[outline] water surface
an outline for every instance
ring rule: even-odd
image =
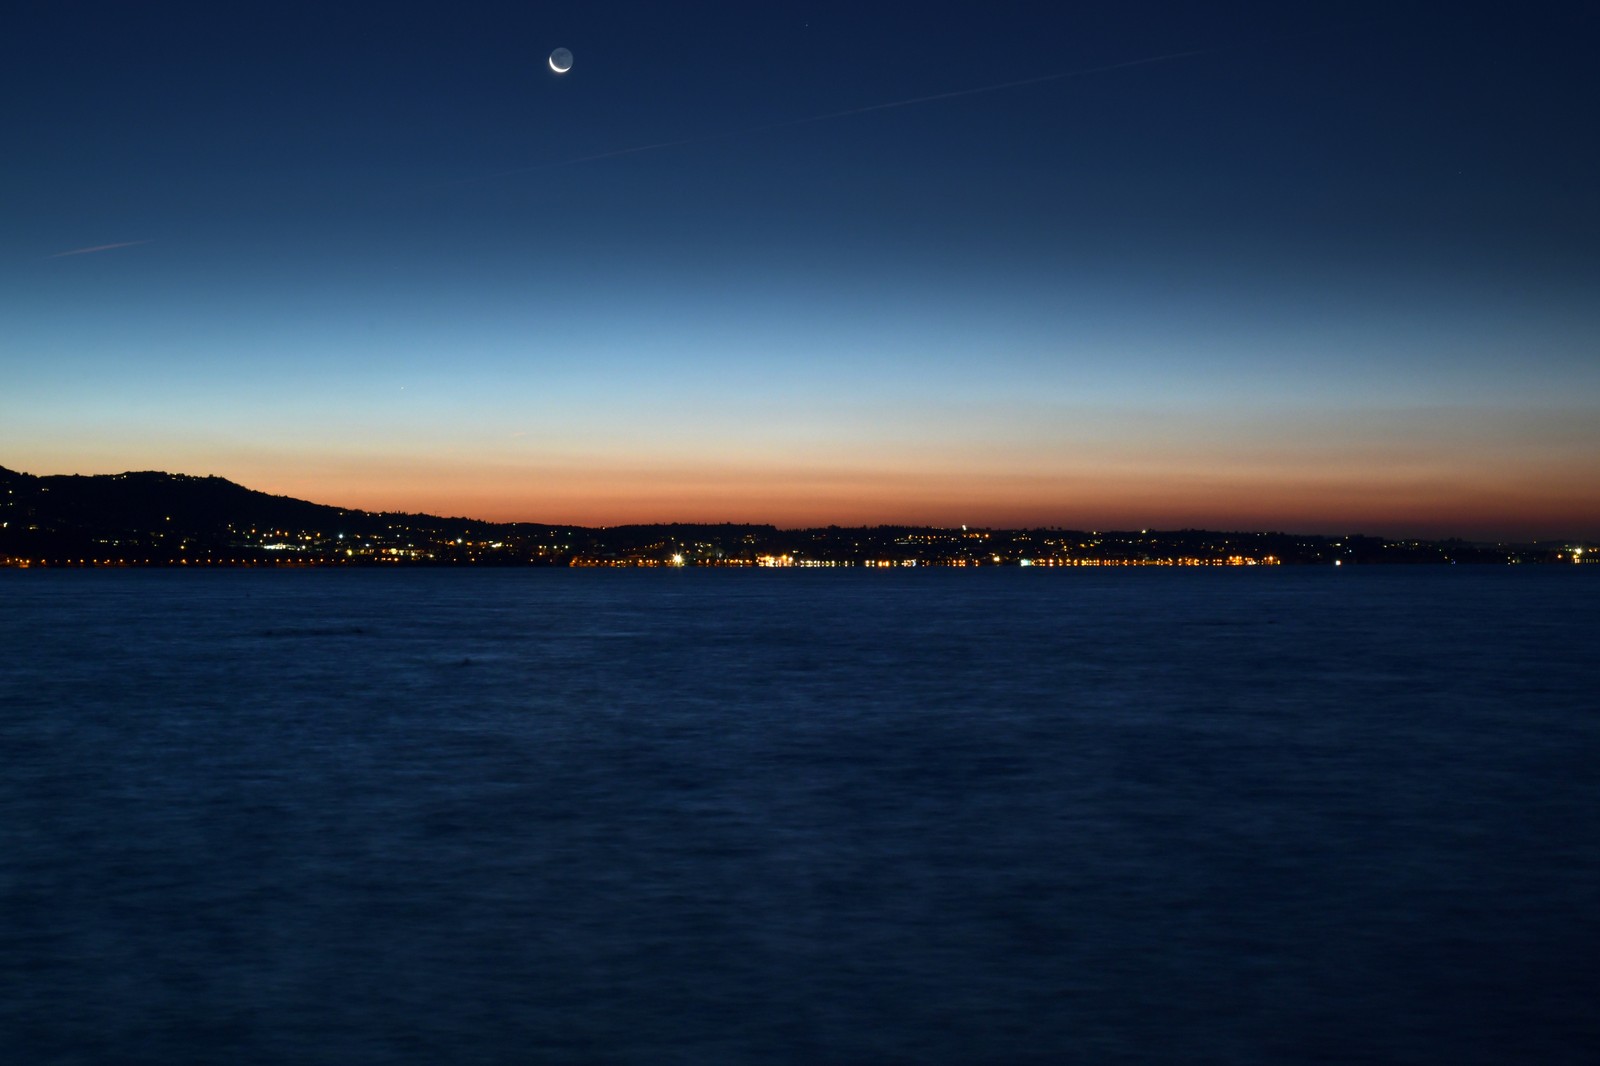
[[[9,1061],[37,1063],[840,1062],[1581,1062],[1600,1041],[1600,657],[1593,653],[1597,576],[1540,568],[1200,572],[256,571],[0,572],[0,988],[0,1033]]]

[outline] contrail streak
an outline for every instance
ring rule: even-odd
[[[151,243],[150,239],[115,243],[88,247],[55,253],[44,258],[59,258],[93,253],[116,249],[136,246]]]
[[[816,122],[853,115],[910,106],[933,101],[981,94],[1019,87],[1090,75],[1109,71],[1162,62],[1220,51],[1219,47],[1172,53],[1023,79],[917,97],[845,110],[756,128],[762,129]]]
[[[1045,75],[909,98],[794,119],[783,120],[729,131],[641,145],[588,155],[544,162],[442,184],[446,186],[475,183],[537,171],[687,145],[703,143],[874,112],[1046,83],[1224,51],[1226,47],[1213,47],[1171,53]]]

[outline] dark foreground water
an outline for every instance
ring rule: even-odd
[[[1431,1062],[1592,1062],[1600,1032],[1600,572],[1469,568],[1196,572],[0,572],[0,1059],[8,1063]]]

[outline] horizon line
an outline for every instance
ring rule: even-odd
[[[190,474],[150,469],[98,474],[33,474],[0,465],[0,473],[31,479],[60,478],[115,479],[136,475],[148,475],[177,480],[217,480],[252,493],[333,510],[378,515],[391,515],[498,526],[535,526],[589,530],[609,530],[639,527],[692,526],[742,526],[770,528],[780,532],[800,532],[825,529],[878,529],[889,528],[999,532],[1055,531],[1076,533],[1162,535],[1186,532],[1294,536],[1334,539],[1364,538],[1394,543],[1441,543],[1455,541],[1469,544],[1532,545],[1551,543],[1582,544],[1600,543],[1600,537],[1584,536],[1472,539],[1457,532],[1443,536],[1404,536],[1354,531],[1335,533],[1273,528],[1178,526],[1131,525],[1119,528],[1107,524],[1098,528],[1058,524],[1008,525],[957,523],[947,525],[899,521],[852,524],[825,522],[784,527],[773,521],[676,519],[592,524],[521,519],[496,519],[415,511],[352,507],[255,489],[218,474]]]

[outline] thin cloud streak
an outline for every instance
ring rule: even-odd
[[[151,243],[151,240],[139,240],[135,241],[121,242],[88,247],[55,253],[44,258],[60,258],[101,252],[116,249],[137,246]]]
[[[904,107],[933,101],[977,95],[1013,88],[1044,83],[1207,54],[1223,50],[1222,48],[1206,48],[1172,53],[1070,71],[939,93],[861,107],[756,128],[757,130],[824,121],[848,116]]]
[[[549,161],[444,183],[438,187],[447,187],[494,180],[526,173],[686,145],[705,143],[880,111],[1040,84],[1219,52],[1235,46],[1223,46],[1177,52],[976,87],[921,96],[799,118],[783,120],[739,129],[623,148],[595,154]]]

